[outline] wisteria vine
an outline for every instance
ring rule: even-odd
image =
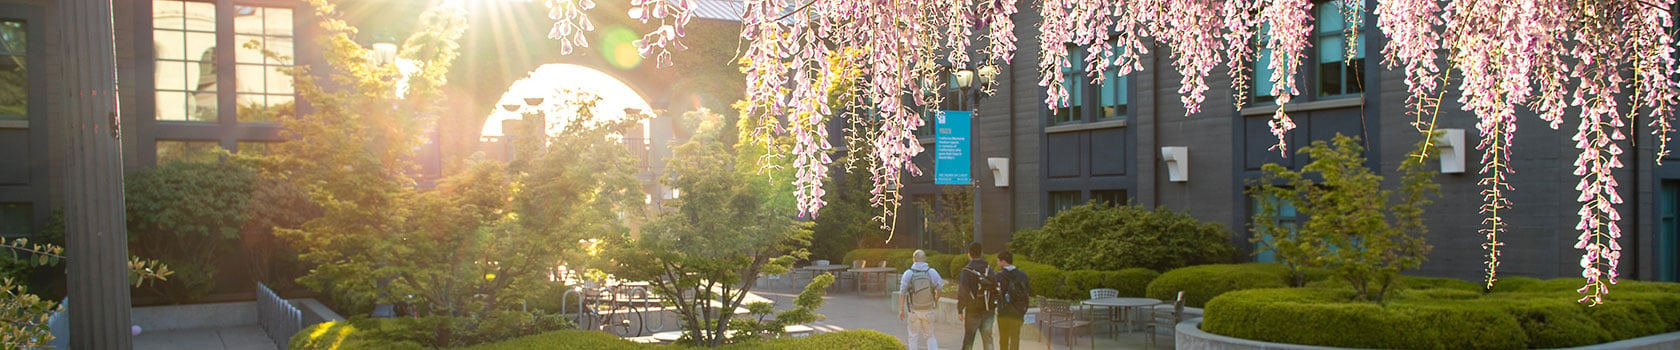
[[[1499,214],[1511,206],[1506,197],[1518,107],[1529,109],[1556,130],[1564,123],[1567,109],[1579,109],[1580,119],[1573,141],[1580,152],[1574,164],[1580,204],[1576,249],[1583,249],[1581,302],[1596,306],[1617,280],[1621,230],[1615,169],[1621,168],[1629,121],[1646,116],[1658,142],[1657,160],[1668,153],[1666,143],[1680,88],[1671,76],[1676,71],[1670,13],[1674,1],[1454,0],[1379,0],[1373,12],[1388,43],[1382,48],[1384,66],[1405,73],[1408,110],[1421,134],[1433,135],[1448,90],[1456,81],[1460,108],[1476,115],[1482,175],[1487,287],[1496,280],[1504,221]],[[922,172],[910,159],[923,150],[914,133],[924,122],[915,111],[942,98],[924,90],[929,81],[944,82],[949,67],[970,68],[969,41],[983,27],[983,64],[1007,63],[1015,50],[1014,0],[918,0],[896,1],[830,0],[744,0],[742,69],[747,77],[748,116],[759,128],[753,137],[768,146],[779,135],[793,135],[790,150],[797,175],[794,180],[799,212],[814,215],[824,206],[822,185],[832,161],[825,126],[832,117],[848,119],[846,137],[851,149],[867,149],[867,160],[853,162],[867,168],[875,184],[873,204],[884,209],[880,221],[890,227],[901,197],[896,191],[902,177]],[[1079,63],[1097,84],[1114,68],[1120,76],[1143,69],[1140,59],[1158,42],[1172,53],[1172,67],[1181,76],[1180,99],[1188,114],[1198,113],[1209,89],[1208,77],[1222,63],[1228,67],[1237,108],[1241,109],[1252,79],[1268,79],[1278,107],[1268,123],[1281,153],[1286,151],[1285,135],[1296,126],[1285,110],[1299,91],[1295,82],[1313,32],[1313,0],[1035,0],[1040,13],[1038,70],[1049,108],[1065,106],[1069,98],[1063,70]],[[631,17],[662,23],[636,43],[644,57],[657,54],[661,66],[669,66],[669,50],[683,50],[680,38],[696,4],[694,0],[632,0]],[[586,0],[551,0],[554,36],[587,46],[578,32],[590,27],[580,12],[592,5]],[[1340,9],[1348,23],[1348,58],[1353,58],[1363,3],[1353,0]],[[1261,51],[1270,51],[1270,77],[1250,77]],[[1069,62],[1070,46],[1089,51],[1083,62]],[[1632,99],[1617,100],[1622,91],[1632,91]]]

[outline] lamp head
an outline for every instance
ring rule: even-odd
[[[545,99],[542,97],[528,97],[523,99],[526,105],[535,107],[542,103]]]
[[[960,89],[968,89],[973,86],[974,72],[970,70],[965,69],[956,71],[953,75],[953,78]]]
[[[505,111],[510,112],[516,112],[522,107],[518,104],[512,103],[502,104],[501,106]]]
[[[986,64],[981,66],[977,69],[978,71],[979,83],[982,85],[986,85],[991,83],[998,73],[998,68],[992,64]]]
[[[371,49],[373,50],[375,63],[382,66],[395,63],[398,52],[398,46],[395,44],[384,40],[371,44]]]

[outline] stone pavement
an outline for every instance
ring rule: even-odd
[[[169,350],[184,349],[207,350],[276,350],[278,346],[268,339],[259,326],[252,325],[225,328],[172,330],[152,332],[145,332],[134,338],[134,350]]]
[[[901,342],[908,341],[908,331],[906,325],[890,307],[887,299],[892,296],[865,296],[848,291],[834,290],[824,298],[825,304],[818,312],[828,318],[810,325],[820,333],[845,330],[868,329],[879,331],[899,338]],[[1076,343],[1071,349],[1173,349],[1171,336],[1167,334],[1157,335],[1157,345],[1151,347],[1143,331],[1128,333],[1122,332],[1117,336],[1109,334],[1105,324],[1097,324],[1096,344],[1091,343],[1092,337],[1083,331],[1075,332]],[[1038,328],[1030,325],[1023,325],[1021,349],[1070,349],[1061,332],[1056,332],[1053,347],[1047,346],[1041,339]],[[935,334],[941,349],[961,349],[962,329],[960,324],[936,323]],[[769,287],[752,292],[774,301],[779,309],[790,308],[797,293],[786,288]],[[982,349],[977,340],[974,349]]]

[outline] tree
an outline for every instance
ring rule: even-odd
[[[325,0],[310,1],[320,22],[320,45],[325,67],[300,66],[288,70],[301,100],[311,108],[278,118],[289,141],[273,146],[273,154],[262,161],[264,177],[290,182],[306,189],[322,212],[297,228],[278,228],[277,235],[303,251],[299,259],[317,266],[298,281],[307,287],[327,294],[342,306],[358,309],[379,301],[390,301],[390,295],[381,296],[381,283],[390,276],[377,270],[388,268],[389,245],[404,224],[403,201],[415,197],[408,174],[413,146],[419,143],[419,128],[436,114],[443,99],[440,88],[456,54],[456,41],[464,30],[464,11],[457,7],[436,7],[422,14],[417,32],[406,41],[398,57],[415,62],[419,70],[406,76],[394,66],[372,63],[370,51],[351,39],[356,30],[338,18],[333,5]],[[398,81],[406,79],[406,95],[397,95]],[[272,59],[291,60],[266,51]]]
[[[1497,212],[1511,206],[1503,193],[1511,189],[1507,180],[1517,107],[1525,105],[1557,130],[1569,114],[1579,113],[1577,133],[1571,137],[1580,153],[1573,163],[1582,205],[1575,248],[1583,250],[1583,303],[1598,304],[1616,278],[1620,253],[1619,198],[1615,178],[1629,122],[1643,115],[1657,136],[1658,163],[1668,152],[1666,145],[1680,97],[1680,80],[1675,79],[1673,2],[1532,0],[1439,2],[1435,0],[1382,0],[1371,10],[1361,1],[1338,2],[1350,44],[1345,59],[1354,58],[1356,33],[1366,15],[1375,15],[1386,41],[1383,64],[1404,74],[1409,95],[1407,106],[1420,135],[1432,134],[1448,89],[1456,85],[1462,110],[1474,113],[1481,136],[1482,164],[1488,284],[1495,279],[1502,220]],[[919,91],[929,81],[944,81],[940,65],[968,68],[970,40],[984,41],[982,65],[1009,62],[1015,48],[1014,0],[978,1],[747,0],[742,14],[748,100],[756,104],[747,116],[765,121],[762,131],[796,135],[797,146],[789,151],[803,170],[795,180],[800,212],[815,215],[824,204],[821,184],[828,175],[826,118],[879,119],[882,126],[867,133],[876,161],[868,170],[875,183],[876,204],[890,220],[901,198],[895,193],[903,174],[920,174],[910,159],[924,150],[913,135],[924,124],[911,108],[931,106]],[[1082,63],[1093,82],[1100,83],[1109,69],[1124,75],[1142,68],[1139,56],[1157,48],[1171,56],[1173,69],[1181,76],[1180,100],[1192,115],[1204,101],[1210,75],[1223,63],[1232,78],[1232,92],[1245,93],[1256,78],[1271,81],[1278,106],[1269,124],[1280,153],[1287,152],[1285,134],[1296,127],[1287,112],[1312,31],[1313,0],[1039,0],[1038,4],[1039,85],[1046,88],[1045,106],[1054,109],[1067,104],[1062,70]],[[634,1],[629,17],[659,24],[636,43],[643,57],[657,56],[660,67],[672,65],[670,51],[686,49],[682,41],[698,1]],[[584,32],[594,29],[582,12],[594,6],[590,0],[551,0],[552,37],[587,46]],[[864,53],[841,64],[856,66],[867,79],[854,87],[842,87],[825,75],[841,66],[828,57],[855,50]],[[853,90],[859,104],[875,106],[879,114],[850,115],[817,97],[839,88]],[[1251,77],[1258,52],[1271,51],[1271,77]],[[1092,53],[1082,62],[1069,62],[1068,49],[1078,47]],[[818,117],[777,119],[804,113]]]
[[[682,317],[688,338],[708,347],[724,344],[734,311],[743,306],[746,296],[755,286],[759,273],[776,274],[785,273],[795,261],[809,255],[805,248],[811,237],[808,223],[794,220],[794,208],[774,206],[776,193],[769,190],[771,185],[768,176],[759,174],[759,167],[743,165],[738,159],[738,148],[719,141],[728,130],[719,115],[702,112],[703,121],[695,136],[677,148],[661,182],[683,193],[674,203],[674,210],[660,213],[640,230],[640,237],[612,250],[616,276],[630,280],[650,281],[655,292],[667,300]]]
[[[939,210],[935,210],[935,205],[930,202],[920,202],[916,203],[924,214],[928,224],[927,233],[939,238],[944,243],[958,251],[965,248],[974,239],[973,222],[973,205],[971,188],[960,186],[943,186],[942,192],[937,198]]]
[[[1423,209],[1433,202],[1428,197],[1439,190],[1430,173],[1420,162],[1406,161],[1400,170],[1403,176],[1397,198],[1393,191],[1380,189],[1383,177],[1368,170],[1358,139],[1338,134],[1331,142],[1317,141],[1296,152],[1313,160],[1297,172],[1274,163],[1266,164],[1258,186],[1253,187],[1250,194],[1262,204],[1254,219],[1254,242],[1273,252],[1294,274],[1299,285],[1304,268],[1328,268],[1353,286],[1357,298],[1380,302],[1400,271],[1420,266],[1431,248],[1425,241],[1426,228],[1422,221]],[[1292,204],[1300,215],[1308,218],[1304,225],[1293,231],[1273,221],[1283,203]]]

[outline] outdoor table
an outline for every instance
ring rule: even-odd
[[[830,264],[828,265],[811,265],[800,268],[802,270],[814,272],[812,278],[814,279],[816,275],[827,272],[834,273],[839,273],[851,268],[851,265],[838,265]]]
[[[1126,321],[1126,331],[1129,333],[1133,331],[1133,324],[1130,311],[1134,308],[1143,307],[1149,307],[1161,304],[1161,300],[1149,298],[1099,298],[1087,300],[1082,302],[1083,305],[1102,307],[1112,310],[1116,308],[1120,309]]]
[[[867,267],[869,268],[851,269],[846,272],[858,274],[861,282],[861,278],[869,278],[875,274],[889,274],[896,271],[896,269],[889,267]],[[854,291],[861,291],[861,287],[862,283],[856,283],[857,287]],[[886,288],[884,282],[881,288]]]

